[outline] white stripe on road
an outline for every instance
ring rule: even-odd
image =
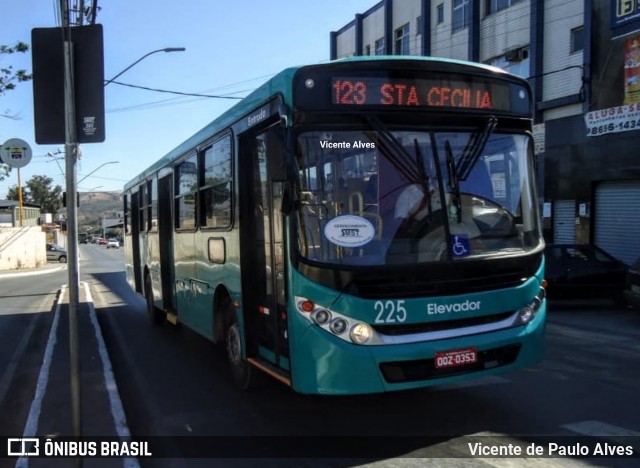
[[[62,269],[67,268],[63,265],[57,267],[36,269],[27,271],[13,270],[8,273],[4,273],[0,274],[0,279],[11,278],[22,276],[30,276],[46,274],[59,271]]]
[[[88,282],[82,282],[81,284],[84,288],[89,309],[89,316],[95,332],[95,336],[98,344],[98,349],[102,364],[104,380],[107,391],[113,419],[118,436],[125,438],[130,438],[131,436],[126,420],[126,418],[113,373],[111,364],[103,337],[97,318]],[[124,466],[127,468],[139,468],[139,462],[134,458],[124,458]]]
[[[8,365],[4,373],[0,379],[0,404],[2,404],[12,382],[19,363],[26,349],[34,330],[39,317],[38,314],[32,314],[29,323],[12,355]]]
[[[43,363],[41,368],[36,386],[36,391],[23,432],[23,438],[36,437],[42,409],[42,403],[47,389],[54,350],[57,342],[57,331],[59,324],[60,309],[68,287],[64,285],[61,289],[58,299],[43,359]],[[113,373],[103,337],[98,322],[88,284],[82,281],[86,294],[86,298],[89,308],[89,318],[94,328],[103,370],[104,377],[113,419],[117,435],[126,439],[131,437]],[[128,468],[139,468],[139,462],[134,458],[123,458],[123,467]],[[17,460],[15,468],[27,468],[29,464],[29,457],[22,457]]]
[[[41,368],[36,386],[36,390],[23,433],[23,438],[35,437],[37,430],[42,407],[42,403],[48,384],[53,354],[57,339],[56,335],[58,327],[61,304],[66,292],[66,285],[61,288],[58,299],[43,359],[43,363]],[[21,457],[16,463],[16,468],[28,467],[29,462],[27,457]]]
[[[567,424],[560,427],[582,435],[602,437],[606,438],[619,437],[640,437],[640,432],[598,421],[590,420],[592,421],[585,421]]]
[[[637,441],[640,436],[640,432],[633,430],[609,424],[604,422],[592,420],[578,422],[562,425],[561,428],[583,435],[602,438],[617,443],[631,446],[635,452],[640,453],[640,443]]]

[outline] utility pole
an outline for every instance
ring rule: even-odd
[[[69,313],[69,346],[70,358],[72,418],[73,436],[82,437],[81,414],[79,343],[78,322],[79,294],[79,272],[76,181],[77,177],[77,143],[76,130],[73,44],[71,40],[70,13],[67,0],[60,0],[64,50],[64,97],[65,119],[65,156],[66,178],[67,208],[68,271]],[[81,465],[81,458],[75,461]]]

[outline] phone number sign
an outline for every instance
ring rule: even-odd
[[[640,130],[640,104],[635,103],[629,105],[619,106],[611,108],[588,112],[585,116],[585,123],[587,130],[587,136],[600,136],[606,134],[636,130]]]

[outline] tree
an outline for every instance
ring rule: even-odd
[[[32,75],[27,73],[27,71],[23,69],[16,70],[14,71],[12,66],[10,65],[5,67],[0,67],[0,96],[3,95],[6,91],[15,89],[17,83],[31,80]],[[0,45],[0,55],[8,55],[16,53],[25,53],[30,49],[27,43],[19,42],[12,46]],[[3,116],[7,117],[9,116],[5,115]]]
[[[23,203],[32,203],[40,206],[43,212],[56,215],[61,206],[62,187],[58,185],[54,187],[50,186],[54,180],[47,176],[35,175],[26,182],[23,191]],[[14,186],[8,189],[7,200],[18,200],[18,187]]]

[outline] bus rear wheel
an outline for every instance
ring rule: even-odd
[[[239,324],[233,314],[231,319],[228,323],[226,331],[226,355],[234,382],[240,389],[245,390],[249,389],[252,385],[254,370],[248,362],[242,358],[242,341]]]

